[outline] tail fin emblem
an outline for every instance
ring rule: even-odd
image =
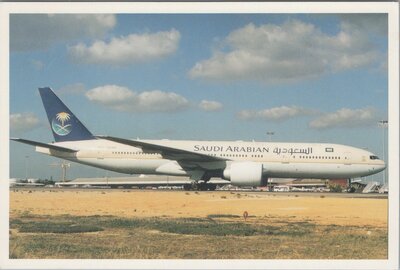
[[[70,114],[69,114],[65,112],[61,112],[55,115],[57,116],[54,119],[53,117],[52,123],[51,125],[53,130],[57,135],[61,136],[65,136],[69,134],[72,130],[72,125],[70,124],[68,124],[68,122],[71,118]]]

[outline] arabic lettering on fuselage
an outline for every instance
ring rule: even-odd
[[[274,147],[273,153],[278,154],[276,155],[285,154],[291,154],[289,155],[298,154],[303,154],[307,155],[312,153],[312,147],[304,148],[282,148],[276,147],[275,149]]]
[[[229,146],[209,145],[194,145],[194,152],[222,152],[245,153],[270,153],[270,148],[268,147],[240,146],[233,146],[227,145]],[[313,150],[312,147],[304,148],[290,148],[275,147],[272,152],[273,153],[278,155],[283,154],[288,154],[292,155],[297,154],[303,154],[307,155],[312,153]]]

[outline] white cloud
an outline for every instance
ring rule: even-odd
[[[221,110],[223,106],[222,105],[221,103],[216,101],[202,100],[199,105],[199,108],[205,111],[209,111],[209,112],[213,111],[217,111]]]
[[[327,113],[312,121],[309,124],[310,127],[316,129],[325,129],[339,127],[356,127],[365,126],[376,125],[377,117],[375,109],[371,108],[356,109],[342,108],[335,112],[331,113]]]
[[[28,131],[32,130],[36,128],[40,125],[40,122],[38,118],[32,113],[19,113],[15,114],[10,114],[10,128],[12,131],[21,132]]]
[[[116,19],[115,15],[109,14],[97,14],[93,15],[89,14],[29,14],[12,14],[10,21],[10,49],[13,51],[22,51],[43,50],[48,48],[55,43],[75,40],[79,38],[94,38],[103,37],[105,33],[116,25]]]
[[[125,87],[114,85],[107,85],[99,87],[90,90],[86,93],[86,97],[91,101],[118,111],[129,112],[174,112],[186,109],[189,105],[189,101],[185,98],[173,92],[165,92],[158,90],[140,92],[140,93],[131,90]]]
[[[382,13],[370,13],[368,14],[339,14],[342,21],[342,27],[349,29],[349,27],[351,31],[361,31],[365,33],[372,34],[377,34],[383,36],[388,36],[388,14]]]
[[[257,120],[255,119],[264,120],[270,120],[274,121],[283,120],[300,116],[310,115],[316,112],[313,110],[295,106],[282,106],[278,107],[256,111],[252,110],[243,110],[238,113],[238,118],[242,120]]]
[[[189,72],[190,78],[202,78],[210,80],[241,80],[254,79],[269,83],[284,82],[291,82],[314,77],[329,72],[333,72],[367,66],[375,63],[379,54],[364,32],[357,31],[348,24],[343,24],[338,34],[325,34],[312,24],[294,20],[290,20],[281,25],[269,24],[257,26],[253,24],[249,24],[230,33],[224,40],[226,47],[216,51],[211,58],[197,62]]]
[[[168,31],[147,34],[133,34],[116,38],[112,38],[109,42],[99,41],[101,40],[95,41],[92,45],[88,46],[82,43],[69,47],[69,53],[73,60],[77,62],[91,64],[125,65],[140,62],[161,58],[169,55],[173,53],[177,50],[180,38],[180,32],[174,29]]]

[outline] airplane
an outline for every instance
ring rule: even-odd
[[[35,146],[37,152],[78,163],[126,174],[141,174],[183,176],[190,177],[199,190],[209,190],[214,186],[206,184],[212,177],[222,178],[237,186],[265,186],[268,178],[311,178],[324,179],[361,177],[378,173],[386,168],[385,163],[374,154],[366,150],[344,145],[327,143],[293,143],[242,141],[196,141],[174,140],[151,140],[127,139],[101,135],[95,137],[57,96],[50,87],[42,87],[39,91],[55,141],[51,143],[45,143],[19,138],[11,138],[11,140]]]

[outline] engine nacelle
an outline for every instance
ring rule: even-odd
[[[233,162],[230,166],[223,171],[223,175],[224,179],[231,180],[232,185],[239,186],[262,186],[266,184],[266,181],[263,181],[262,170],[263,172],[263,166],[261,163],[249,162]]]

